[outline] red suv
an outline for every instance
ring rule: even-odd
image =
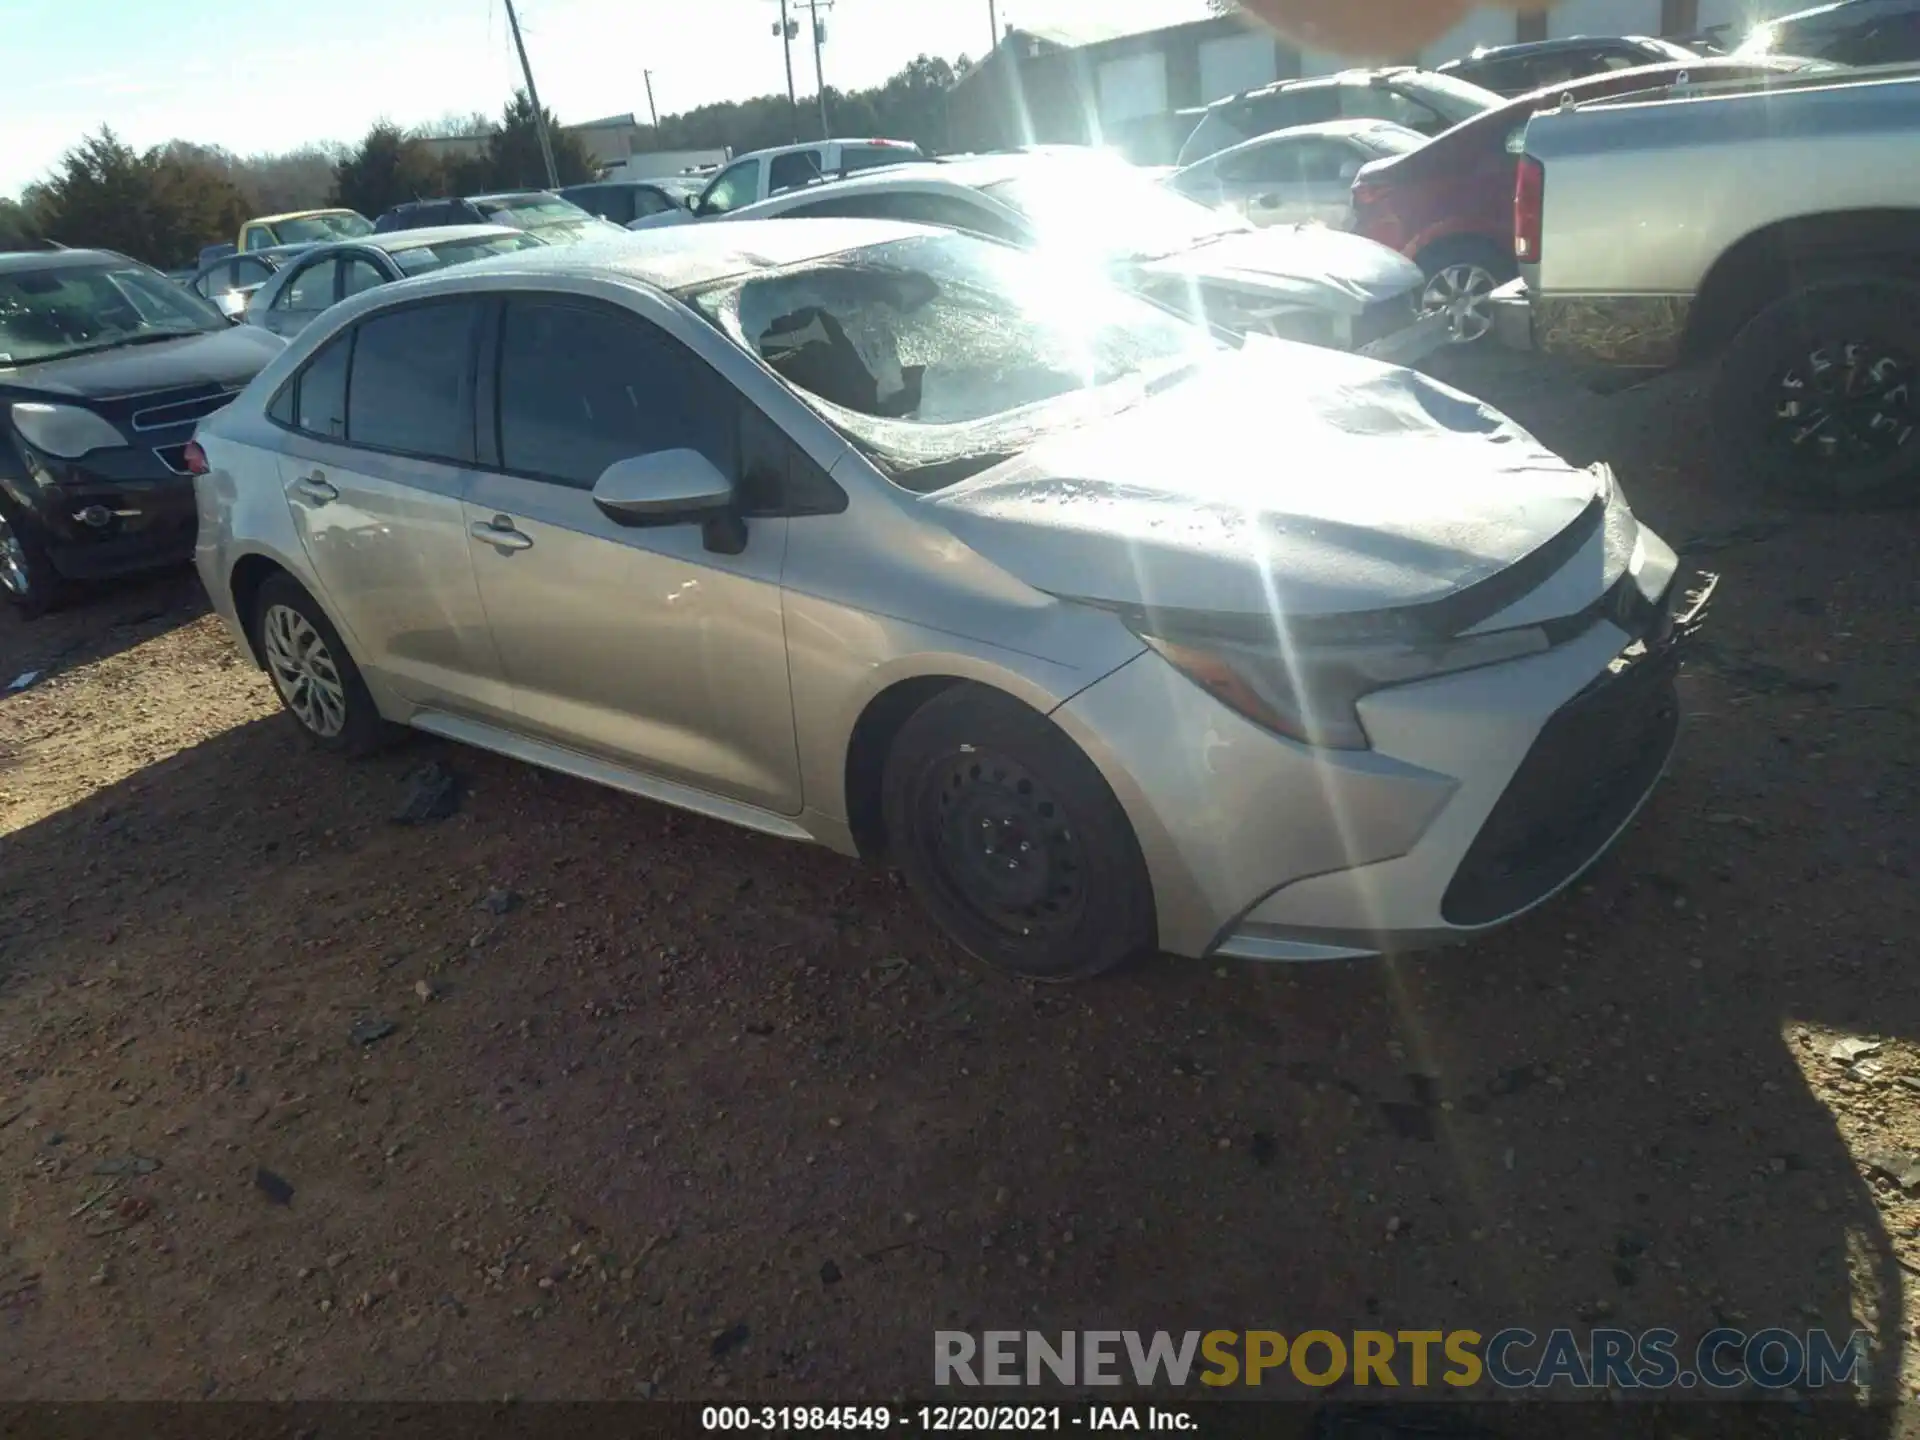
[[[1715,58],[1640,67],[1592,76],[1538,90],[1455,125],[1420,148],[1363,165],[1352,185],[1353,229],[1402,253],[1419,264],[1428,278],[1421,300],[1422,308],[1448,310],[1456,343],[1477,340],[1491,327],[1487,295],[1517,273],[1512,247],[1516,168],[1527,121],[1536,110],[1558,103],[1563,94],[1586,99],[1668,85],[1684,75],[1697,84],[1712,80],[1742,80],[1800,70],[1815,62],[1785,58],[1740,60]]]

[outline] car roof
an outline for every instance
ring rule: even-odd
[[[128,258],[116,252],[87,249],[62,249],[25,251],[0,252],[0,274],[54,268],[65,268],[104,262],[128,263]]]
[[[497,191],[461,197],[470,203],[477,205],[501,201],[555,198],[558,192],[540,189]]]
[[[1646,38],[1634,35],[1614,36],[1597,36],[1577,35],[1486,47],[1478,47],[1468,56],[1448,61],[1437,69],[1443,72],[1472,62],[1495,61],[1586,49],[1598,44],[1613,45],[1623,44],[1646,45]]]
[[[463,225],[431,226],[382,233],[357,238],[344,244],[368,246],[390,253],[453,240],[499,236],[518,236],[527,233],[516,228],[491,224],[467,224]]]
[[[318,208],[251,217],[245,224],[270,224],[288,220],[314,217],[314,216],[358,213],[346,207],[322,207]]]
[[[1353,136],[1384,130],[1418,134],[1405,126],[1382,118],[1367,117],[1363,118],[1344,118],[1292,126],[1260,134],[1222,150],[1207,158],[1211,160],[1230,153],[1254,149],[1276,140],[1316,136]]]
[[[854,146],[875,146],[919,150],[918,143],[883,137],[834,137],[828,140],[795,143],[751,151],[735,156],[729,165],[748,159],[774,157],[785,154],[819,149],[826,145]]]
[[[821,218],[715,222],[622,233],[571,245],[536,248],[474,261],[407,282],[410,287],[483,288],[485,279],[506,276],[592,276],[637,281],[666,291],[683,291],[722,280],[816,260],[856,248],[929,234],[929,228],[887,220]]]

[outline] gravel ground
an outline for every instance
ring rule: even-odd
[[[753,1396],[841,1400],[926,1391],[935,1327],[1333,1329],[1586,1324],[1870,1329],[1882,1395],[1919,1395],[1920,1161],[1920,988],[1915,987],[1915,517],[1781,513],[1711,463],[1697,394],[1680,380],[1601,398],[1509,356],[1455,361],[1455,373],[1575,459],[1611,459],[1643,515],[1724,580],[1682,696],[1690,725],[1671,775],[1621,845],[1573,891],[1485,942],[1399,961],[1275,967],[1159,961],[1081,988],[1040,990],[983,973],[935,935],[890,875],[425,738],[358,765],[309,751],[182,575],[121,589],[32,626],[0,615],[0,685],[27,668],[48,673],[0,702],[0,1386],[4,1398]],[[413,770],[438,758],[465,787],[457,815],[419,828],[389,823]]]

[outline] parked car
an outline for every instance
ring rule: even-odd
[[[215,305],[228,320],[237,322],[243,318],[254,294],[283,265],[313,249],[313,244],[297,244],[239,254],[231,253],[227,256],[189,272],[184,284]]]
[[[99,580],[185,561],[193,552],[195,510],[184,450],[197,421],[227,403],[283,346],[276,337],[233,328],[212,305],[154,270],[117,253],[89,250],[0,254],[0,595],[25,614],[36,615],[53,605],[69,582]]]
[[[628,228],[646,229],[721,216],[772,196],[827,178],[849,175],[865,170],[925,160],[921,147],[911,142],[885,139],[845,139],[777,147],[741,155],[714,176],[685,211],[668,211],[634,220]]]
[[[573,247],[487,261],[351,300],[323,319],[198,434],[199,570],[217,611],[318,746],[362,753],[398,722],[769,833],[892,860],[942,927],[979,958],[1041,980],[1091,975],[1148,949],[1275,959],[1331,958],[1473,935],[1562,888],[1616,838],[1656,783],[1675,740],[1675,554],[1634,517],[1608,472],[1561,461],[1494,410],[1412,371],[1295,346],[1228,342],[1081,269],[974,237],[878,221],[686,226],[644,246]]]
[[[1601,37],[1575,36],[1476,49],[1470,56],[1437,65],[1436,72],[1474,83],[1503,96],[1517,96],[1598,74],[1701,58],[1698,52],[1679,43],[1655,37],[1631,36]]]
[[[1058,256],[1063,262],[1100,270],[1152,299],[1235,331],[1255,330],[1411,364],[1445,341],[1445,323],[1417,324],[1414,303],[1422,284],[1418,267],[1376,244],[1318,226],[1256,231],[1242,220],[1197,204],[1113,157],[1086,151],[996,154],[888,169],[797,190],[735,213],[736,218],[813,217],[885,218],[958,229]]]
[[[238,251],[247,252],[300,243],[322,243],[357,238],[371,233],[372,224],[366,217],[351,209],[331,208],[288,213],[249,220],[241,227],[236,246]]]
[[[1756,26],[1734,53],[1743,56],[1780,54],[1812,57],[1857,67],[1920,61],[1920,0],[1841,0],[1798,12]]]
[[[1184,168],[1245,140],[1279,130],[1340,119],[1369,119],[1391,121],[1431,137],[1502,102],[1494,92],[1452,77],[1412,67],[1398,66],[1278,82],[1225,99],[1188,113],[1197,122],[1179,152],[1178,164]]]
[[[672,210],[686,211],[699,194],[702,184],[669,178],[646,181],[603,181],[566,187],[558,192],[560,197],[605,220],[623,227],[638,219]]]
[[[1282,130],[1241,143],[1167,176],[1164,183],[1199,203],[1232,211],[1257,226],[1316,222],[1347,229],[1352,223],[1351,185],[1363,164],[1418,149],[1428,141],[1416,131],[1387,121],[1342,120]]]
[[[237,254],[237,247],[231,242],[223,242],[204,246],[199,250],[194,267],[189,270],[190,274],[223,258]]]
[[[339,301],[393,281],[492,256],[542,247],[548,243],[536,234],[497,225],[469,225],[389,232],[346,244],[315,248],[295,263],[288,264],[260,287],[245,312],[247,322],[286,337],[297,335],[321,313]]]
[[[428,228],[481,225],[504,226],[535,234],[548,243],[564,244],[614,232],[620,229],[554,193],[543,191],[488,194],[456,199],[424,200],[398,205],[380,215],[373,230],[380,234]]]
[[[1515,99],[1463,123],[1417,150],[1364,165],[1352,184],[1353,229],[1413,259],[1427,277],[1421,308],[1447,313],[1456,342],[1473,342],[1486,334],[1492,322],[1488,300],[1495,288],[1517,274],[1512,247],[1513,201],[1518,154],[1529,117],[1569,96],[1579,100],[1669,87],[1689,77],[1697,84],[1793,75],[1814,61],[1698,59],[1588,77]]]
[[[1589,102],[1539,113],[1527,125],[1516,189],[1515,246],[1523,274],[1493,300],[1503,340],[1593,364],[1645,370],[1715,365],[1708,402],[1713,424],[1736,473],[1827,501],[1920,501],[1920,295],[1912,260],[1920,245],[1920,178],[1909,161],[1920,120],[1920,79],[1811,77],[1628,105]],[[1702,177],[1755,177],[1767,183],[1702,183]]]

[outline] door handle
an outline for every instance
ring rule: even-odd
[[[317,471],[309,475],[300,477],[294,483],[295,490],[303,497],[316,506],[322,506],[338,498],[339,493],[336,487],[329,483],[321,472]]]
[[[502,553],[526,550],[533,545],[533,539],[516,529],[510,517],[498,514],[491,522],[475,521],[470,527],[470,533],[476,539],[491,545]]]

